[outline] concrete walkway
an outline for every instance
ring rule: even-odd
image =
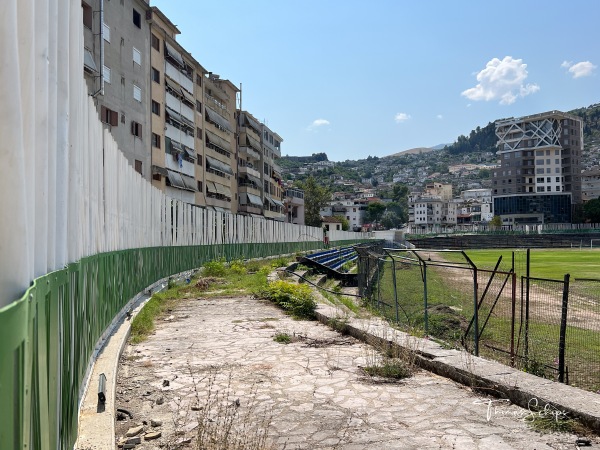
[[[361,368],[379,362],[381,357],[372,347],[348,336],[342,336],[320,323],[292,320],[271,304],[246,297],[222,299],[184,299],[169,319],[160,323],[155,334],[142,344],[126,347],[120,364],[115,404],[133,413],[133,419],[117,421],[116,436],[120,437],[137,425],[143,426],[136,449],[154,449],[195,439],[203,414],[215,416],[219,403],[221,417],[232,411],[250,431],[265,429],[275,448],[298,449],[328,448],[347,449],[452,449],[574,449],[577,436],[567,434],[538,434],[524,423],[533,416],[528,409],[476,393],[468,385],[520,393],[513,396],[517,402],[529,388],[545,401],[556,391],[563,401],[555,408],[582,406],[587,400],[586,415],[600,409],[599,396],[529,376],[521,378],[506,367],[437,347],[432,342],[405,337],[377,319],[347,319],[352,333],[365,339],[393,340],[420,352],[419,363],[467,382],[468,387],[423,370],[403,381],[393,383],[367,376]],[[320,306],[320,320],[346,316],[339,308]],[[110,447],[92,440],[76,447],[80,449],[113,449],[115,440]],[[293,342],[286,345],[273,341],[276,334],[292,335]],[[112,421],[112,412],[96,413],[95,422]]]

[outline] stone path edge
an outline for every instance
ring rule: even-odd
[[[510,367],[497,362],[474,356],[465,351],[443,348],[440,344],[425,338],[416,337],[395,329],[382,319],[377,317],[362,319],[355,317],[349,312],[338,307],[319,304],[316,311],[316,319],[326,325],[330,325],[332,320],[343,321],[347,333],[357,339],[383,350],[395,346],[405,352],[412,352],[414,363],[419,367],[467,386],[476,391],[507,400],[526,409],[542,409],[546,407],[567,413],[570,418],[575,418],[596,432],[600,432],[600,395],[561,383],[541,378]]]

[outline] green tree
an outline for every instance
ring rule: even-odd
[[[401,228],[404,223],[401,218],[397,213],[393,211],[388,208],[383,214],[380,222],[383,227],[387,229],[396,228]]]
[[[366,219],[371,222],[376,222],[380,221],[382,216],[386,209],[386,205],[381,202],[372,202],[368,204],[366,212]]]
[[[346,217],[340,215],[336,215],[335,218],[341,221],[342,225],[342,230],[344,231],[348,231],[350,227],[349,225],[349,221],[346,218]]]
[[[501,227],[502,225],[502,221],[500,216],[496,215],[495,214],[489,224],[492,226],[497,227]]]
[[[327,204],[331,198],[331,194],[328,189],[320,185],[312,175],[303,182],[298,184],[300,188],[304,190],[305,218],[305,225],[312,226],[321,227],[321,220],[320,209],[327,205]]]
[[[590,200],[585,203],[583,207],[584,217],[587,220],[593,223],[600,223],[600,198],[595,198],[597,199]]]

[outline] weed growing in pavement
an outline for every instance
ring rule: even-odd
[[[207,386],[203,390],[204,398],[195,382],[194,387],[197,399],[201,406],[198,413],[198,428],[196,446],[196,450],[267,450],[275,448],[268,440],[268,430],[272,420],[272,414],[268,411],[259,411],[255,400],[257,390],[256,385],[252,385],[246,398],[238,397],[232,389],[232,374],[229,373],[226,386],[221,390],[217,384],[217,373],[213,372],[209,376]]]
[[[177,290],[177,286],[165,292],[155,294],[146,303],[139,313],[135,316],[131,323],[131,342],[134,344],[141,342],[154,331],[155,325],[154,321],[158,317],[162,316],[171,310],[175,304],[175,298],[172,293]]]
[[[413,375],[417,369],[416,363],[418,339],[403,333],[399,337],[394,329],[390,340],[387,335],[389,329],[385,328],[381,328],[383,334],[371,344],[366,357],[367,365],[361,369],[371,377],[376,377],[395,380],[407,378]],[[398,342],[403,335],[405,342]]]
[[[348,335],[350,330],[349,329],[348,319],[349,318],[346,317],[342,318],[330,318],[328,321],[328,325],[329,327],[343,335]]]
[[[275,342],[283,344],[287,344],[291,343],[292,339],[292,338],[288,333],[284,332],[279,332],[277,333],[276,333],[273,339]]]
[[[255,291],[255,295],[260,298],[267,299],[273,302],[279,306],[292,316],[299,319],[314,319],[315,315],[315,310],[317,305],[311,290],[308,286],[280,280],[271,283],[262,289]]]

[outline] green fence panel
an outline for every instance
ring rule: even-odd
[[[211,260],[223,258],[229,261],[240,258],[249,259],[321,249],[323,245],[320,241],[301,242],[222,244],[193,246],[144,248],[112,252],[87,257],[60,270],[38,278],[20,299],[0,310],[0,430],[0,442],[3,448],[46,450],[73,448],[77,437],[79,395],[95,345],[113,319],[134,296],[156,281],[174,274],[199,267]],[[332,246],[352,245],[363,241],[335,241]]]

